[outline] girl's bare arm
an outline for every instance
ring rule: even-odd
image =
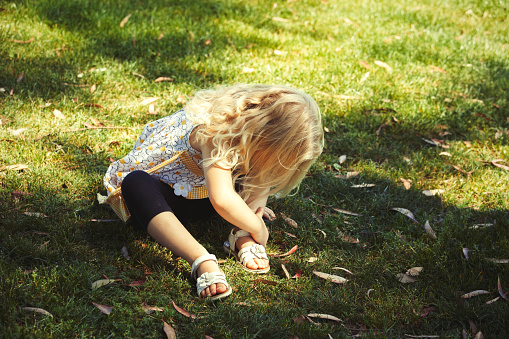
[[[261,245],[265,246],[268,239],[268,231],[261,217],[261,213],[256,213],[244,201],[237,193],[234,188],[232,181],[232,175],[230,169],[225,169],[215,166],[209,166],[204,168],[205,178],[208,192],[211,203],[220,216],[232,224],[250,233],[255,241]],[[209,158],[211,150],[208,145],[202,145],[202,152],[204,159]],[[265,197],[262,206],[258,207],[264,207],[266,199]],[[261,201],[257,201],[257,205],[263,202]]]

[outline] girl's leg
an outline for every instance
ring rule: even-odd
[[[145,172],[141,171],[134,171],[125,178],[122,184],[122,193],[132,217],[138,222],[138,226],[144,229],[158,242],[169,249],[175,254],[185,259],[190,265],[199,257],[208,253],[206,249],[198,243],[177,218],[168,203],[168,200],[172,200],[173,191],[171,187],[155,179]],[[225,292],[227,289],[224,284],[213,284],[202,292],[202,297],[211,296]],[[204,261],[197,270],[198,276],[206,272],[216,272],[220,270],[214,261]],[[192,212],[188,207],[186,212]],[[182,208],[185,212],[186,208]]]

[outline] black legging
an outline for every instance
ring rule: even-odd
[[[163,212],[172,212],[182,223],[202,220],[210,217],[216,214],[216,213],[209,199],[187,199],[181,196],[175,195],[172,187],[155,178],[143,171],[134,171],[127,175],[124,179],[121,185],[122,195],[131,214],[136,226],[146,231],[148,224],[152,218]]]

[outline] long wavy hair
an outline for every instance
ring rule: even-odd
[[[214,165],[232,170],[233,184],[240,189],[239,194],[246,202],[254,191],[268,191],[268,195],[286,196],[299,185],[309,168],[321,153],[323,148],[323,132],[320,112],[317,104],[310,96],[299,90],[285,86],[253,85],[238,85],[231,87],[223,87],[213,90],[205,90],[198,92],[185,108],[186,114],[190,120],[203,126],[196,131],[196,138],[201,142],[212,142],[213,148],[211,158],[203,160],[205,166]]]

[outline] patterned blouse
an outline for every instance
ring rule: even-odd
[[[152,174],[156,178],[173,187],[175,194],[190,199],[199,199],[208,197],[203,170],[200,164],[201,154],[192,147],[189,142],[189,137],[193,129],[198,125],[186,118],[186,112],[182,109],[172,115],[147,124],[130,152],[125,157],[112,163],[105,174],[103,181],[109,195],[113,191],[120,187],[123,179],[131,172],[137,170],[147,170],[175,156],[174,161]]]

